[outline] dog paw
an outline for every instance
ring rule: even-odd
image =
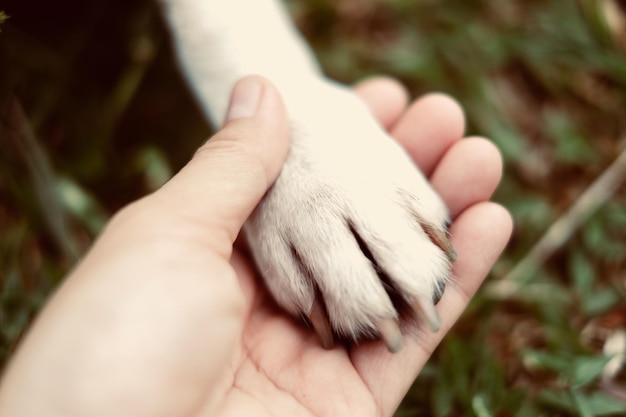
[[[303,318],[314,327],[324,347],[332,347],[336,339],[358,340],[382,338],[390,351],[397,351],[402,345],[404,324],[421,319],[435,332],[440,325],[435,306],[442,294],[450,274],[450,266],[456,255],[446,236],[448,217],[446,206],[404,151],[373,119],[363,103],[348,90],[325,84],[311,91],[300,101],[287,103],[293,119],[291,151],[279,177],[245,225],[245,232],[258,268],[277,303],[294,316]]]

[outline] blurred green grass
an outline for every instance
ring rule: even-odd
[[[626,193],[623,185],[606,192],[606,201],[598,200],[599,208],[558,233],[569,237],[564,245],[552,245],[541,262],[510,280],[506,275],[524,260],[537,242],[626,149],[626,1],[420,0],[289,0],[290,10],[330,76],[348,83],[377,73],[399,77],[415,97],[435,89],[457,97],[467,112],[469,134],[487,136],[495,142],[505,158],[505,177],[495,199],[511,210],[516,222],[514,238],[483,289],[417,380],[396,416],[585,416],[626,414],[626,371],[607,375],[605,348],[626,329]],[[159,14],[150,1],[85,3],[67,0],[51,3],[13,0],[0,5],[9,17],[0,27],[0,301],[0,360],[4,363],[37,310],[116,209],[159,186],[188,159],[210,132],[177,72]]]

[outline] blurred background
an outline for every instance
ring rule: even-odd
[[[349,84],[369,75],[386,74],[399,78],[415,97],[430,91],[443,91],[456,97],[464,106],[469,122],[468,133],[492,138],[505,158],[505,176],[495,198],[512,212],[516,227],[510,245],[464,316],[435,353],[406,398],[396,416],[579,416],[626,415],[626,188],[626,0],[586,0],[288,0],[290,10],[330,76]],[[164,27],[153,1],[3,0],[0,4],[0,154],[0,362],[3,366],[38,309],[117,209],[161,185],[186,162],[210,132],[177,71]]]

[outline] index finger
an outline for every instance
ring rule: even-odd
[[[482,202],[464,211],[454,223],[451,230],[452,242],[460,256],[454,266],[455,280],[449,285],[437,307],[442,321],[442,329],[437,333],[418,329],[417,334],[406,338],[404,347],[396,354],[389,353],[384,345],[378,342],[364,343],[350,352],[352,362],[384,415],[392,415],[406,393],[437,345],[456,321],[482,282],[508,241],[512,230],[512,220],[507,211],[496,203]]]

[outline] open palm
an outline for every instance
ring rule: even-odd
[[[314,332],[279,310],[266,292],[243,245],[231,246],[237,232],[207,214],[230,179],[207,183],[206,177],[233,174],[223,167],[223,155],[249,158],[250,152],[238,143],[222,139],[198,153],[189,165],[163,189],[128,206],[111,221],[97,243],[48,304],[11,363],[0,390],[0,416],[130,416],[134,417],[247,416],[391,416],[442,336],[454,323],[502,250],[511,232],[511,218],[501,206],[487,202],[501,178],[501,160],[496,148],[483,138],[463,138],[464,115],[454,101],[442,95],[428,95],[408,107],[405,93],[395,83],[380,79],[366,82],[355,88],[384,126],[407,149],[447,203],[453,219],[449,234],[459,257],[453,268],[454,276],[438,306],[443,328],[436,335],[420,327],[406,337],[401,352],[391,355],[380,341],[324,350]],[[231,132],[246,134],[245,121],[230,126]],[[230,199],[246,193],[230,189]],[[227,206],[217,214],[231,218]],[[242,217],[232,221],[241,225]]]
[[[385,82],[371,81],[358,86],[357,91],[368,103],[375,114],[394,136],[406,146],[422,169],[429,174],[436,188],[446,201],[454,217],[451,233],[453,244],[460,255],[454,269],[455,281],[447,290],[439,306],[444,329],[436,334],[418,328],[399,353],[391,355],[382,343],[364,343],[358,346],[337,346],[331,351],[323,349],[314,332],[279,311],[265,290],[245,254],[236,251],[231,261],[247,295],[246,319],[237,353],[233,359],[231,379],[224,390],[223,415],[322,416],[386,416],[391,415],[441,338],[460,314],[502,249],[510,233],[510,219],[504,210],[495,204],[485,202],[491,195],[500,179],[501,162],[498,153],[488,141],[477,138],[460,140],[463,132],[463,117],[457,106],[449,99],[440,95],[426,96],[407,110],[401,93]]]

